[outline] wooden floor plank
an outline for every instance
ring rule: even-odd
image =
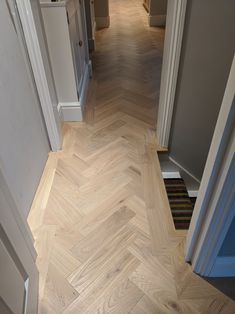
[[[110,313],[119,313],[126,314],[130,312],[143,295],[143,292],[127,279],[119,286],[113,289],[106,295],[96,301],[92,306],[87,309],[84,313],[89,314],[93,314],[97,313],[101,314]]]
[[[118,210],[105,221],[97,228],[87,236],[82,239],[76,246],[71,249],[71,252],[82,262],[84,262],[92,255],[103,245],[111,240],[119,231],[123,227],[128,223],[130,219],[134,217],[135,213],[123,205],[119,210]]]

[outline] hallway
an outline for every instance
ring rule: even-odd
[[[39,285],[40,313],[56,314],[61,313],[131,313],[135,314],[178,313],[235,313],[235,303],[192,272],[189,265],[185,264],[184,257],[185,231],[175,231],[163,182],[156,152],[159,148],[156,141],[155,131],[164,35],[164,29],[148,28],[147,17],[140,0],[110,0],[111,27],[97,32],[97,48],[93,58],[94,77],[90,85],[86,115],[86,121],[82,123],[65,123],[64,128],[64,136],[63,149],[59,152],[50,154],[28,220],[35,239],[35,246],[38,254],[37,263],[40,275]]]
[[[160,87],[160,80],[164,38],[164,28],[149,28],[147,13],[144,9],[141,0],[121,1],[112,0],[110,3],[110,28],[96,31],[96,50],[92,59],[94,74],[97,84],[95,119],[105,118],[104,111],[112,107],[112,112],[121,111],[130,115],[147,123],[155,128],[157,119],[157,106]]]

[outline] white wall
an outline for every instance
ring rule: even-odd
[[[26,219],[46,161],[50,149],[40,106],[33,88],[30,78],[30,72],[27,67],[13,24],[6,6],[5,1],[0,1],[0,96],[0,167],[21,214],[24,219]]]

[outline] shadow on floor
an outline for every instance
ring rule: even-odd
[[[214,278],[204,277],[205,280],[219,290],[232,299],[235,300],[235,277],[227,278]]]

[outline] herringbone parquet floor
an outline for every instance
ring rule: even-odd
[[[159,89],[164,30],[147,27],[147,17],[140,0],[110,0],[111,28],[97,32],[97,50],[93,57],[94,71],[94,78],[91,83],[85,123],[67,123],[64,127],[64,141],[62,151],[50,155],[28,219],[35,239],[35,245],[38,255],[37,264],[40,274],[39,295],[40,301],[39,312],[51,314],[56,313],[120,313],[146,314],[161,313],[235,313],[235,305],[231,300],[192,272],[189,266],[184,261],[185,232],[175,232],[172,220],[156,152],[158,148],[155,135],[156,107]]]

